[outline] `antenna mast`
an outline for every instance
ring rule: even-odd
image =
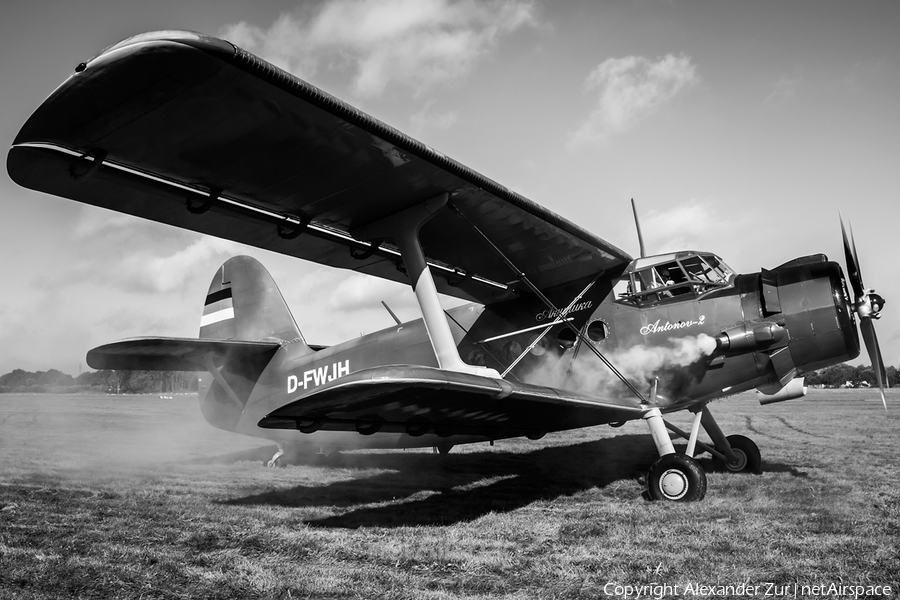
[[[632,197],[631,201],[633,212],[636,229],[639,243],[640,253],[640,257],[642,258],[646,257],[646,252],[643,238],[639,220],[634,199]]]

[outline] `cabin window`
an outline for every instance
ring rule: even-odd
[[[559,332],[557,336],[557,341],[561,348],[566,350],[574,346],[577,339],[576,333],[570,327],[563,327]]]
[[[731,274],[730,269],[715,257],[710,255],[706,256],[697,255],[686,258],[680,261],[691,281],[695,284],[697,293],[701,293],[709,289],[728,284]]]
[[[607,324],[600,320],[596,320],[589,324],[587,330],[587,334],[590,340],[596,343],[602,342],[606,339],[608,332],[608,328]]]
[[[659,302],[668,299],[691,294],[693,290],[687,276],[676,260],[652,266],[632,273],[631,278],[631,291],[628,298],[634,303],[640,305]]]
[[[642,306],[668,302],[700,295],[712,289],[730,285],[734,275],[730,268],[714,255],[709,254],[679,253],[660,258],[661,262],[641,267],[624,276],[614,288],[616,300],[621,303]]]

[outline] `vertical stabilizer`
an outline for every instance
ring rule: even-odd
[[[276,284],[266,269],[256,259],[246,256],[237,256],[226,261],[218,270],[213,278],[204,302],[199,335],[200,339],[269,342],[275,342],[281,345],[290,344],[294,356],[313,352],[306,343]],[[201,411],[208,422],[223,429],[236,431],[244,408],[255,388],[258,380],[273,358],[273,352],[254,356],[231,357],[224,355],[214,357],[208,367],[211,371],[200,378]]]
[[[219,268],[212,280],[204,304],[199,337],[206,339],[270,340],[285,342],[301,341],[305,344],[300,331],[276,284],[266,269],[254,258],[247,256],[238,256],[230,259]]]

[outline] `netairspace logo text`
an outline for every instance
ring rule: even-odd
[[[629,600],[661,600],[674,597],[693,597],[702,598],[706,597],[791,598],[802,598],[827,596],[837,598],[854,598],[889,597],[893,595],[892,587],[885,585],[857,585],[838,583],[802,584],[780,584],[765,582],[755,584],[745,583],[734,585],[707,585],[696,583],[679,584],[653,583],[629,585],[610,582],[604,586],[603,591],[606,596]]]

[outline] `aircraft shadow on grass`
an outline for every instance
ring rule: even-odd
[[[303,485],[220,501],[228,505],[270,505],[299,508],[326,507],[347,508],[348,512],[306,521],[311,526],[328,528],[393,527],[424,525],[446,525],[473,520],[491,512],[508,512],[541,500],[551,500],[594,488],[605,488],[619,481],[635,481],[645,476],[647,469],[658,456],[654,444],[644,435],[624,435],[618,437],[563,446],[548,447],[525,453],[497,452],[475,452],[437,456],[423,453],[345,454],[339,457],[339,466],[344,468],[388,470],[375,475],[324,485]],[[786,466],[766,464],[767,470],[787,472],[795,476],[804,475]],[[700,460],[707,470],[712,470],[712,460]],[[228,456],[248,458],[247,452]]]

